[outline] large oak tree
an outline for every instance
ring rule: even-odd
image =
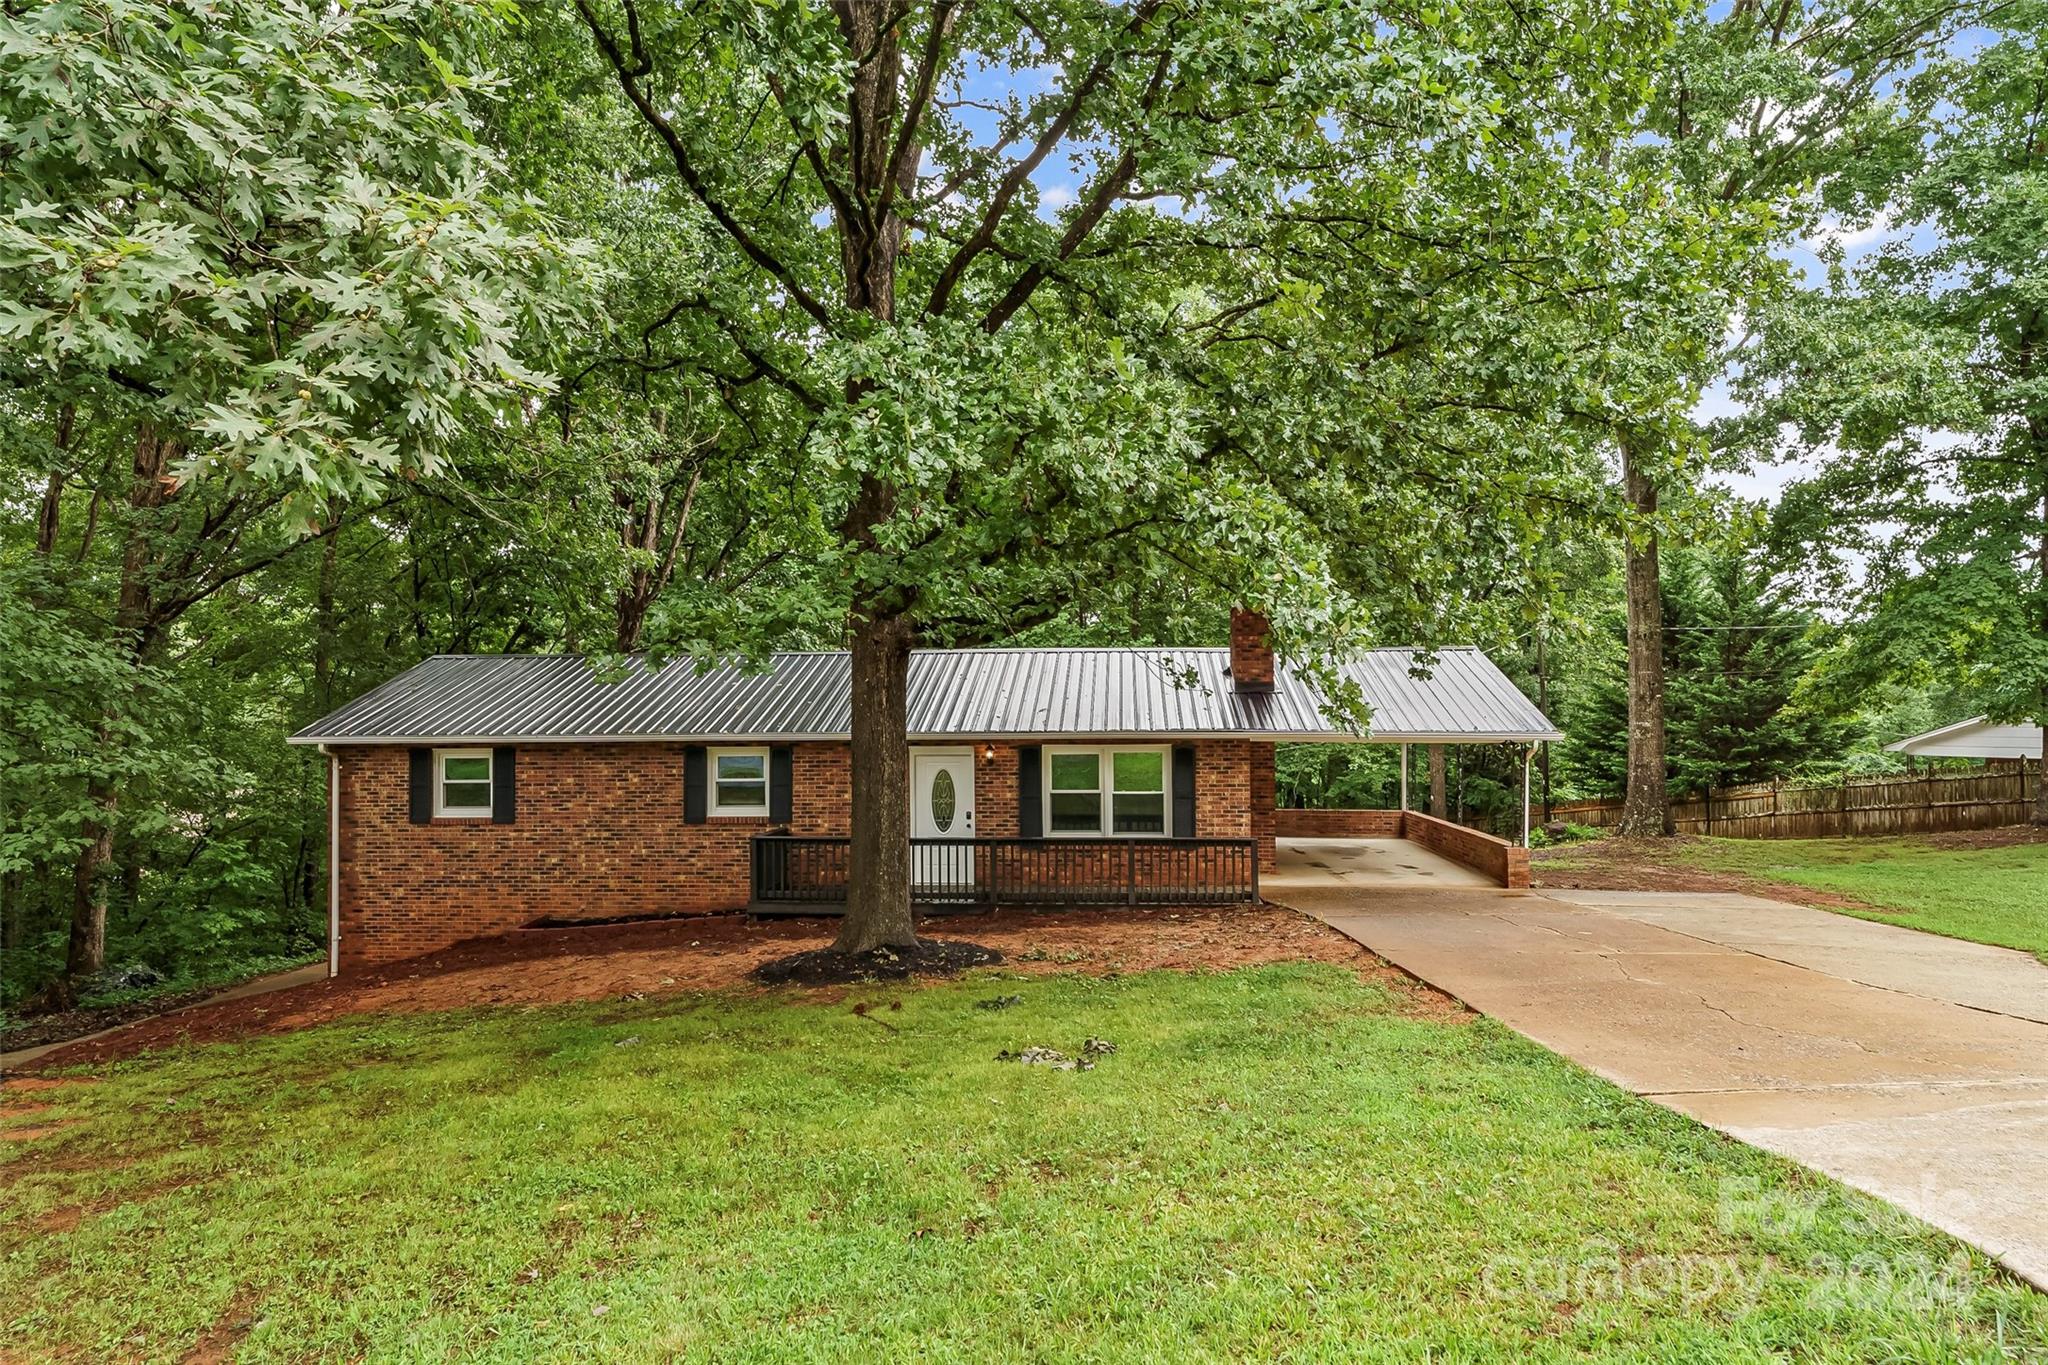
[[[1631,130],[1673,13],[1653,6],[1062,0],[655,5],[631,0],[573,0],[646,150],[621,177],[684,187],[719,258],[677,285],[673,314],[706,322],[703,367],[770,390],[800,418],[800,475],[832,532],[821,561],[843,607],[852,661],[853,872],[842,950],[911,943],[905,680],[915,643],[983,641],[1048,618],[1107,579],[1186,583],[1269,612],[1281,642],[1310,660],[1378,632],[1436,639],[1455,629],[1473,585],[1521,573],[1549,515],[1587,506],[1586,447],[1618,422],[1655,428],[1673,390],[1615,369],[1614,338],[1716,279],[1718,239],[1604,154]]]

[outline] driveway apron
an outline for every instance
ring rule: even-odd
[[[1628,1089],[1889,1201],[1977,1246],[2038,1287],[2048,1291],[2048,967],[2026,955],[1754,897],[1717,894],[1290,888],[1271,897],[1316,916],[1412,974]]]

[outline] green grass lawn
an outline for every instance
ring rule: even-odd
[[[1916,839],[1760,840],[1707,839],[1687,842],[1681,857],[1702,867],[1743,873],[1836,893],[1894,913],[1846,912],[1964,939],[2020,949],[2048,959],[2048,842],[1976,849],[1938,848]]]
[[[171,1358],[223,1325],[248,1359],[1083,1359],[1238,1358],[1995,1360],[2048,1343],[2048,1303],[1904,1215],[1630,1096],[1484,1020],[1429,1014],[1335,967],[1293,966],[1214,974],[994,979],[839,1000],[735,994],[359,1021],[122,1064],[95,1084],[22,1096],[55,1104],[0,1125],[77,1123],[0,1151],[0,1355]],[[1040,1043],[1075,1053],[1089,1034],[1118,1045],[1093,1072],[1063,1072],[994,1060],[999,1050]],[[1952,1292],[1930,1293],[1921,1273],[1958,1271]],[[1013,1009],[976,1008],[1004,992],[1024,997]]]

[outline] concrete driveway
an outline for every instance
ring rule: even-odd
[[[1267,899],[1287,900],[1280,892],[1293,888],[1373,888],[1394,886],[1495,887],[1496,880],[1405,838],[1321,838],[1283,837],[1276,841],[1277,869],[1261,877],[1262,887],[1273,893]]]
[[[1778,1152],[1886,1199],[1987,1251],[2040,1288],[2048,1289],[2048,968],[2031,956],[1758,898],[1725,894],[1358,890],[1302,887],[1272,897],[1317,916],[1399,966],[1618,1084],[1763,1148]]]

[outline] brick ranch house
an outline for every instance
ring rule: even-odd
[[[850,814],[848,655],[829,652],[774,654],[764,670],[678,659],[657,670],[634,658],[609,675],[578,656],[439,656],[421,663],[291,737],[328,756],[330,807],[330,972],[362,968],[531,924],[704,912],[829,913],[843,903]],[[1259,875],[1277,867],[1276,840],[1292,835],[1406,837],[1510,884],[1527,876],[1523,849],[1404,809],[1393,812],[1276,810],[1275,742],[1525,743],[1556,736],[1553,726],[1478,649],[1441,650],[1428,678],[1414,676],[1412,650],[1371,650],[1344,665],[1374,713],[1370,736],[1331,726],[1314,689],[1272,653],[1262,618],[1238,612],[1229,648],[924,650],[913,654],[909,694],[913,887],[926,909],[992,904],[1179,904],[1256,901]]]

